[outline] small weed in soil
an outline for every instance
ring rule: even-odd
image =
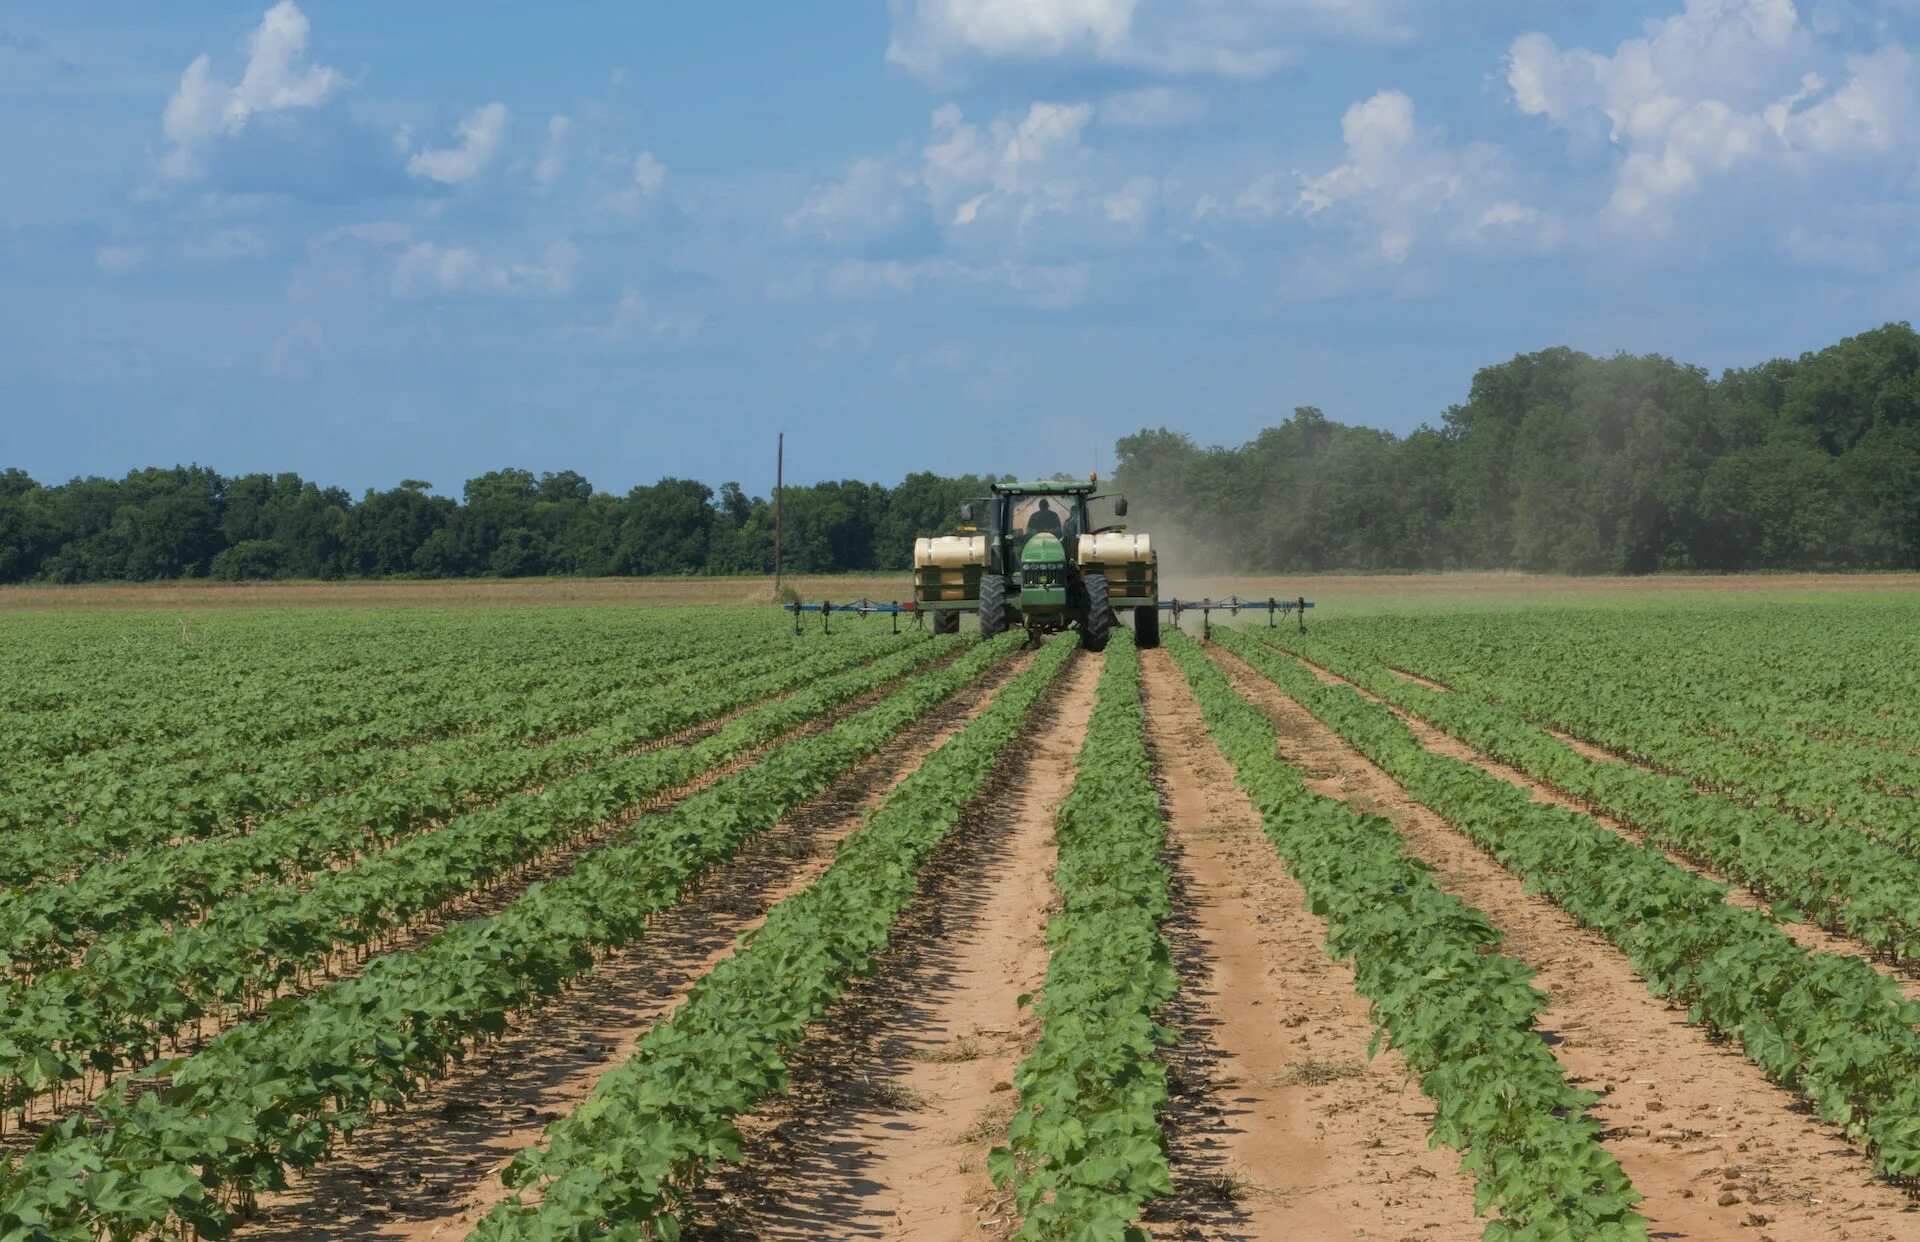
[[[1005,1130],[1016,1109],[1014,1101],[1009,1097],[1005,1102],[992,1104],[982,1111],[974,1123],[961,1137],[962,1142],[969,1144],[986,1143],[1000,1143],[1005,1137]]]
[[[1236,1202],[1245,1196],[1245,1186],[1235,1174],[1222,1172],[1207,1175],[1198,1182],[1198,1189],[1204,1197],[1224,1202]]]
[[[989,1050],[983,1040],[978,1035],[964,1035],[939,1048],[920,1054],[919,1059],[933,1063],[958,1063],[974,1061],[987,1054]]]
[[[1277,1072],[1263,1080],[1266,1085],[1281,1086],[1305,1085],[1310,1086],[1319,1086],[1343,1079],[1361,1076],[1364,1072],[1360,1067],[1348,1064],[1307,1059],[1284,1066]]]
[[[891,1082],[878,1082],[871,1085],[871,1097],[883,1106],[900,1110],[923,1110],[935,1102],[926,1093],[905,1085]]]

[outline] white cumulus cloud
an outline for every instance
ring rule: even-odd
[[[1038,101],[1023,110],[1004,113],[983,124],[968,120],[960,107],[948,102],[932,112],[927,137],[918,150],[856,160],[841,177],[815,186],[786,220],[791,231],[841,246],[854,246],[907,234],[917,224],[926,235],[942,235],[949,243],[1002,246],[1039,244],[1038,226],[1074,219],[1133,224],[1124,206],[1102,211],[1101,194],[1140,191],[1104,165],[1084,140],[1096,110],[1087,102]]]
[[[1497,148],[1479,144],[1451,146],[1439,131],[1419,125],[1413,101],[1402,92],[1388,90],[1350,106],[1341,121],[1346,160],[1326,173],[1302,178],[1288,208],[1300,217],[1342,221],[1361,239],[1363,254],[1395,266],[1406,261],[1420,244],[1431,239],[1449,246],[1536,249],[1552,241],[1551,222],[1543,213],[1512,198],[1507,160]],[[1279,181],[1270,177],[1249,187],[1224,214],[1256,218],[1280,210]]]
[[[449,185],[470,181],[488,167],[504,142],[509,111],[503,103],[497,101],[481,106],[457,125],[458,143],[454,147],[418,151],[409,157],[407,167],[409,174]]]
[[[1398,0],[896,0],[888,60],[915,73],[935,78],[968,61],[1003,59],[1077,59],[1157,72],[1250,77],[1266,74],[1296,58],[1303,46],[1326,39],[1376,41],[1405,39],[1410,33],[1397,11],[1413,6]]]
[[[189,65],[162,113],[162,132],[168,146],[158,165],[163,178],[188,181],[202,174],[206,148],[221,137],[239,135],[255,115],[319,106],[343,89],[347,81],[336,69],[307,62],[311,23],[293,0],[283,0],[264,14],[261,23],[242,43],[247,60],[238,83],[228,84],[215,76],[211,57],[203,53]]]
[[[1687,0],[1681,12],[1648,24],[1645,33],[1607,52],[1578,48],[1563,50],[1544,34],[1525,34],[1511,45],[1506,77],[1516,108],[1571,132],[1601,139],[1619,152],[1608,211],[1618,221],[1661,220],[1671,204],[1699,188],[1707,178],[1745,168],[1798,167],[1835,159],[1892,158],[1912,165],[1912,148],[1920,139],[1920,83],[1911,54],[1895,43],[1866,54],[1846,55],[1803,21],[1792,0]]]
[[[953,225],[971,225],[996,208],[1009,207],[1027,221],[1046,210],[1064,208],[1080,193],[1074,169],[1083,153],[1081,138],[1094,113],[1089,103],[1034,102],[1023,116],[1003,115],[984,127],[966,121],[959,107],[949,103],[934,112],[929,138],[921,150],[923,183],[934,205]]]

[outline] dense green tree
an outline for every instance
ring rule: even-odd
[[[345,558],[353,573],[364,576],[379,576],[414,572],[414,556],[433,532],[443,529],[465,510],[450,499],[427,495],[423,487],[404,485],[381,493],[369,489],[362,501],[352,509],[346,536]],[[481,567],[466,558],[437,571],[443,573],[477,573]]]
[[[501,577],[519,577],[540,575],[545,569],[544,544],[533,532],[524,527],[514,527],[504,533],[489,558],[489,567],[492,573]]]
[[[220,527],[223,541],[231,546],[250,541],[269,540],[280,546],[285,575],[302,578],[335,578],[348,572],[347,549],[351,502],[343,488],[321,488],[290,472],[275,476],[252,474],[235,478],[227,485]]]
[[[10,468],[0,473],[0,582],[23,581],[37,574],[43,561],[59,546],[59,536],[50,518],[45,489],[22,470]]]
[[[289,576],[287,550],[274,539],[245,539],[224,549],[212,558],[209,576],[217,580],[233,581],[282,578]]]
[[[613,572],[624,574],[692,574],[705,570],[714,517],[712,489],[696,481],[664,478],[654,485],[633,488],[628,494],[626,509],[613,555]]]

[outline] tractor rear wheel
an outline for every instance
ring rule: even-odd
[[[957,610],[943,609],[933,612],[933,631],[934,635],[950,635],[959,633],[959,614]]]
[[[1160,647],[1160,611],[1156,604],[1134,609],[1134,631],[1136,646],[1142,649],[1150,649]]]
[[[1005,630],[1007,618],[1006,603],[1006,579],[1004,575],[986,574],[981,577],[979,614],[979,630],[982,640],[991,639]]]
[[[1105,575],[1089,573],[1083,577],[1086,597],[1086,611],[1081,630],[1081,644],[1085,649],[1096,652],[1103,651],[1109,640],[1116,620],[1109,596],[1109,584]]]

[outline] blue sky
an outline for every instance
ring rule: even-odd
[[[1340,419],[1407,431],[1463,398],[1474,369],[1545,345],[1663,353],[1716,369],[1798,352],[1913,312],[1920,175],[1920,2],[1760,0],[894,0],[890,3],[277,3],[10,0],[0,14],[0,459],[48,480],[194,460],[229,471],[290,469],[357,489],[420,476],[449,491],[486,468],[577,469],[608,490],[672,474],[769,488],[774,431],[788,432],[790,477],[894,480],[912,469],[1042,471],[1109,467],[1116,437],[1157,424],[1232,445],[1308,403]]]

